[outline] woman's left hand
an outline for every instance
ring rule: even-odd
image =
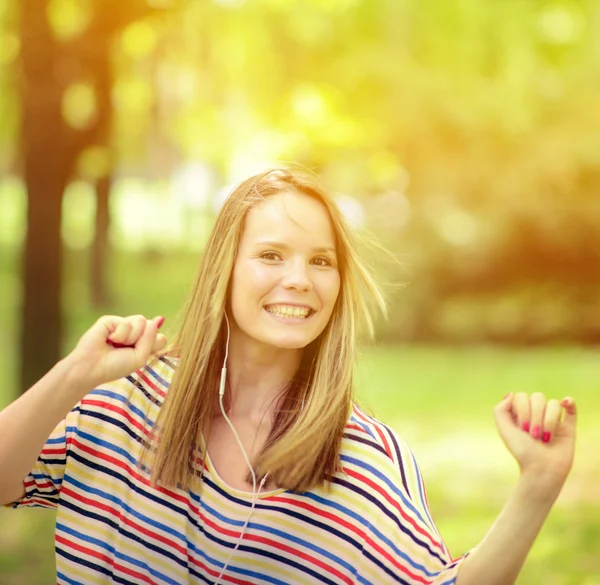
[[[557,493],[565,482],[573,463],[576,430],[577,409],[574,400],[568,397],[561,400],[547,400],[542,393],[534,393],[530,395],[523,393],[510,393],[494,408],[494,415],[499,432],[507,448],[517,461],[522,474],[531,479],[541,493]]]

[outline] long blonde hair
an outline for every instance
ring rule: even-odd
[[[224,320],[230,282],[246,215],[250,209],[270,195],[285,192],[295,192],[307,195],[320,201],[328,211],[335,234],[341,285],[339,295],[329,322],[321,335],[304,350],[301,365],[294,380],[277,404],[272,429],[262,450],[253,463],[258,478],[268,473],[271,481],[278,487],[300,492],[322,485],[338,470],[340,447],[353,400],[355,349],[361,329],[373,335],[373,303],[385,311],[384,299],[372,275],[360,257],[352,232],[334,201],[312,176],[296,170],[277,169],[251,177],[242,183],[230,194],[218,216],[202,258],[191,293],[184,308],[182,325],[168,353],[179,358],[171,385],[154,426],[152,480],[170,486],[190,487],[195,478],[194,463],[198,448],[205,449],[201,436],[208,439],[211,422],[218,408],[218,389],[225,348],[225,329]]]

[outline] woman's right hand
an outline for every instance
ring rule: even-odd
[[[157,333],[165,318],[159,317],[149,320],[140,315],[126,317],[112,316],[103,316],[82,336],[76,347],[66,359],[86,387],[92,389],[101,384],[121,378],[141,368],[148,360],[152,354],[165,348],[167,344],[166,336]]]

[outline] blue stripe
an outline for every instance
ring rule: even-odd
[[[376,477],[379,481],[389,488],[395,495],[399,497],[403,505],[415,515],[422,523],[426,524],[425,520],[422,515],[412,503],[397,486],[397,485],[379,470],[366,462],[351,456],[345,455],[341,455],[340,459],[345,462],[351,463],[362,469],[366,470]],[[394,463],[391,460],[390,463]]]
[[[84,585],[84,584],[74,580],[68,577],[62,573],[58,571],[57,572],[57,579],[61,580],[70,585]]]
[[[354,567],[336,555],[312,543],[278,529],[273,528],[261,523],[249,522],[248,528],[260,532],[280,537],[280,538],[302,546],[317,553],[318,553],[341,566],[348,571],[355,571]],[[204,502],[196,494],[191,494],[193,499],[206,511],[211,515],[219,520],[223,523],[238,527],[243,526],[245,521],[232,520]]]
[[[304,496],[320,503],[321,505],[333,508],[355,519],[361,525],[384,543],[396,554],[412,566],[412,567],[421,571],[428,576],[433,576],[438,573],[428,571],[426,567],[418,563],[401,550],[387,537],[372,524],[359,515],[351,511],[346,507],[331,500],[321,497],[307,491]],[[415,536],[415,542],[422,544]]]
[[[98,446],[111,451],[125,458],[133,465],[137,467],[138,462],[137,458],[134,457],[126,450],[117,446],[110,442],[101,439],[96,436],[80,430],[76,430],[77,435]]]
[[[136,559],[117,550],[112,546],[101,540],[77,531],[62,524],[57,522],[56,527],[57,532],[62,531],[80,540],[97,546],[109,552],[116,558],[148,571],[155,577],[171,585],[180,585],[178,582],[148,565],[146,562]]]
[[[374,433],[365,422],[358,418],[356,415],[352,414],[350,418],[350,422],[359,426],[368,434],[374,439],[376,440],[375,434]]]
[[[150,368],[146,368],[145,371],[148,373],[163,386],[168,388],[169,387],[169,383],[158,374],[155,370]]]
[[[135,413],[141,418],[145,421],[145,416],[143,412],[138,408],[132,404],[126,396],[117,393],[109,390],[101,389],[94,389],[89,395],[102,396],[115,399],[127,405],[128,409]]]
[[[415,469],[417,478],[417,482],[419,491],[419,495],[423,510],[429,522],[429,525],[433,532],[437,534],[437,530],[434,523],[429,511],[425,498],[423,488],[423,479],[414,454],[410,452]]]
[[[60,486],[61,485],[63,481],[63,477],[59,477],[55,478],[47,474],[32,472],[31,475],[36,481],[36,488],[38,487],[37,485],[37,481],[41,479],[49,480],[52,484]],[[46,489],[48,488],[44,488],[42,489]]]
[[[123,510],[127,512],[139,520],[148,524],[153,527],[163,531],[173,536],[187,544],[185,536],[167,525],[154,520],[140,513],[128,505],[119,498],[99,489],[93,488],[75,479],[71,476],[64,476],[67,481],[82,491],[92,494],[117,505]]]

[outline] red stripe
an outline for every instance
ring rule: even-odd
[[[45,508],[56,509],[57,505],[53,503],[43,499],[33,498],[23,499],[18,502],[18,506],[30,506],[36,504],[41,506]]]
[[[187,555],[187,549],[175,541],[168,538],[162,535],[152,531],[127,516],[123,516],[120,510],[83,495],[78,492],[66,487],[63,491],[64,494],[69,495],[74,499],[89,507],[98,509],[108,513],[117,518],[120,522],[158,542],[166,545],[183,555]]]
[[[386,452],[389,458],[393,460],[393,457],[388,441],[379,425],[372,419],[366,417],[363,413],[356,409],[356,415],[363,420],[373,428],[375,429],[383,443]]]
[[[420,534],[426,537],[431,543],[442,551],[444,550],[441,544],[435,540],[429,532],[417,525],[416,521],[404,511],[403,507],[385,491],[382,487],[372,480],[360,473],[351,469],[344,467],[343,471],[350,476],[362,482],[372,488],[397,510],[404,519]]]
[[[323,569],[326,570],[328,575],[333,575],[342,580],[342,581],[351,585],[355,582],[353,578],[345,575],[334,567],[311,555],[298,549],[259,535],[247,534],[244,539],[248,541],[253,541],[269,545],[290,555],[310,562],[314,565]]]
[[[149,584],[150,585],[157,585],[148,576],[143,574],[117,562],[111,557],[82,545],[69,540],[61,535],[56,534],[55,540],[60,543],[71,549],[103,561],[105,565],[110,565],[116,570]]]
[[[277,501],[284,504],[304,509],[313,513],[317,516],[323,517],[332,520],[338,524],[346,527],[366,542],[388,562],[407,575],[421,583],[427,585],[428,582],[421,577],[413,573],[399,562],[397,558],[384,550],[382,546],[372,539],[368,534],[364,532],[355,525],[346,522],[339,517],[324,511],[308,503],[284,497],[272,496],[268,501]]]
[[[263,536],[248,533],[243,536],[245,541],[252,541],[269,545],[276,549],[308,561],[321,568],[326,570],[331,574],[336,576],[351,585],[354,582],[335,568],[312,556],[297,549]],[[241,531],[228,528],[215,522],[200,511],[198,511],[201,519],[205,524],[217,532],[235,539],[239,539],[241,535]]]
[[[150,487],[169,498],[171,498],[185,505],[189,505],[186,497],[164,487],[159,485],[151,486],[150,479],[145,478],[132,468],[126,463],[115,457],[88,446],[76,438],[72,441],[77,445],[80,450],[93,456],[98,459],[112,464],[123,470],[131,477],[135,479],[147,487]]]
[[[157,393],[163,398],[166,396],[166,392],[165,392],[159,388],[156,383],[151,380],[142,370],[138,370],[136,373],[138,374],[141,379]]]
[[[60,448],[49,448],[45,447],[47,448],[43,448],[41,455],[47,455],[51,454],[53,455],[57,454],[59,455],[63,455],[66,453],[66,449],[64,447]]]
[[[352,423],[348,423],[345,427],[346,429],[350,429],[358,431],[362,433],[365,433],[365,428],[357,424]]]
[[[132,416],[127,410],[102,400],[98,400],[87,398],[82,401],[82,405],[86,405],[95,406],[105,410],[108,410],[119,414],[126,418],[132,425],[143,432],[147,437],[150,432],[144,425],[134,418]]]

